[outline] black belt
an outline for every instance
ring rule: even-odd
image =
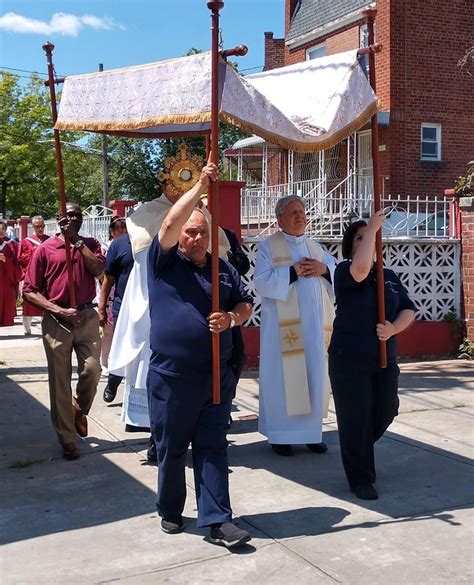
[[[82,304],[75,307],[77,311],[78,310],[81,311],[81,310],[97,308],[98,304],[94,302],[90,302],[88,303]],[[67,309],[72,307],[65,307],[61,305],[55,301],[51,301],[56,305],[62,308]]]

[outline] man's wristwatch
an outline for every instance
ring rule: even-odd
[[[74,245],[75,248],[77,249],[81,248],[84,244],[83,240],[79,239]]]
[[[236,325],[236,321],[235,316],[232,312],[228,312],[229,316],[230,316],[230,320],[229,329],[234,327]]]

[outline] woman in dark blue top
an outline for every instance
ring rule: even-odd
[[[334,278],[337,310],[329,352],[329,373],[335,403],[343,464],[351,490],[361,499],[378,499],[375,487],[374,443],[382,436],[398,413],[398,384],[399,370],[396,360],[396,335],[408,327],[414,320],[415,308],[400,280],[392,270],[384,269],[385,300],[386,320],[384,324],[377,323],[377,303],[376,272],[374,266],[375,238],[385,219],[382,210],[372,215],[367,224],[364,220],[352,223],[345,232],[342,244],[342,252],[345,260],[337,266]],[[381,368],[379,364],[379,339],[387,342],[387,368]]]

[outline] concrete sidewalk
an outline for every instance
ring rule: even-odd
[[[83,455],[77,462],[64,461],[49,419],[46,361],[40,336],[25,338],[21,325],[0,329],[0,544],[0,580],[2,584],[85,584],[115,582],[126,584],[177,583],[201,584],[208,583],[311,584],[434,584],[473,583],[473,414],[474,362],[460,360],[401,364],[401,413],[377,447],[378,501],[364,503],[349,493],[340,459],[334,409],[325,425],[325,438],[330,452],[317,456],[301,446],[291,458],[275,456],[257,430],[258,380],[252,375],[244,376],[239,385],[229,440],[231,498],[237,523],[252,533],[251,544],[234,553],[206,542],[207,531],[197,529],[192,470],[187,469],[188,499],[185,513],[186,531],[178,536],[161,533],[154,505],[157,470],[145,461],[147,434],[125,434],[120,418],[121,392],[110,406],[102,402],[103,377],[89,421],[89,438],[79,441]]]

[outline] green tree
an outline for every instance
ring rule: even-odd
[[[148,201],[160,195],[161,191],[156,175],[161,169],[161,161],[162,157],[160,140],[154,139],[139,139],[113,136],[109,136],[107,150],[108,155],[109,195],[109,199],[135,199],[139,201]],[[101,147],[101,136],[95,135],[89,138],[87,146],[98,152]],[[102,190],[102,175],[100,174],[100,185]],[[90,193],[89,197],[93,199],[94,193]],[[102,164],[99,155],[99,164]]]
[[[23,215],[41,214],[46,217],[52,217],[58,209],[59,199],[56,161],[54,148],[49,93],[45,89],[41,80],[34,75],[26,86],[21,84],[18,77],[4,72],[0,79],[0,183],[1,187],[0,212],[5,216],[9,210],[14,218]],[[63,154],[66,183],[66,188],[71,187],[66,196],[73,201],[81,190],[81,185],[89,174],[88,161],[84,159],[83,153],[65,148]],[[65,133],[60,137],[67,142],[76,142],[81,135],[77,133]]]
[[[39,79],[34,77],[28,85],[21,87],[18,77],[5,73],[0,80],[0,98],[1,102],[0,121],[0,173],[1,191],[0,212],[5,216],[7,210],[12,211],[14,216],[23,213],[38,212],[45,211],[41,201],[46,193],[50,194],[53,188],[52,179],[54,175],[54,159],[39,140],[51,138],[49,108]]]

